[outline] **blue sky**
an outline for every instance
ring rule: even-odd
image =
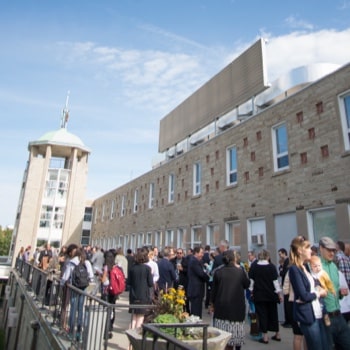
[[[252,0],[113,0],[37,1],[1,0],[0,5],[0,113],[1,117],[0,158],[0,225],[5,226],[14,222],[22,178],[28,156],[27,145],[49,131],[58,129],[68,89],[70,93],[68,130],[81,138],[92,151],[89,161],[87,197],[93,199],[151,170],[152,162],[157,158],[159,121],[163,117],[260,37],[268,38],[267,53],[268,76],[271,81],[292,68],[310,63],[325,62],[344,64],[350,62],[350,0],[298,0],[289,2]]]

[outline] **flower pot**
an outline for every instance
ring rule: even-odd
[[[208,327],[208,333],[214,334],[214,337],[208,338],[207,343],[207,350],[220,350],[224,349],[232,334],[213,327]],[[141,350],[142,334],[137,330],[127,330],[126,334],[134,350]],[[202,350],[203,340],[199,339],[200,340],[183,340],[181,341],[192,346],[196,349]],[[175,348],[171,345],[167,349],[167,342],[160,338],[157,342],[157,350],[172,350]],[[147,338],[146,342],[146,346],[145,350],[152,350],[152,338]]]

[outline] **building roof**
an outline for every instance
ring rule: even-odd
[[[89,148],[85,146],[81,139],[77,136],[67,131],[66,127],[61,127],[59,130],[51,131],[46,133],[37,140],[33,141],[29,143],[29,147],[33,146],[37,146],[49,144],[51,145],[67,147],[73,147],[90,153]]]

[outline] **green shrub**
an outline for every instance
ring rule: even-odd
[[[160,314],[155,318],[153,322],[159,324],[179,323],[179,319],[173,315],[171,314]],[[175,334],[175,328],[169,327],[171,328],[160,328],[161,331],[170,335],[174,336],[178,336],[182,334],[182,330],[179,328],[176,329],[176,335]]]

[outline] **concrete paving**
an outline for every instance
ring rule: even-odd
[[[108,349],[123,350],[129,349],[129,343],[125,332],[129,327],[131,316],[128,312],[128,293],[124,292],[120,297],[117,303],[115,323],[113,333],[113,338],[109,342]],[[278,342],[271,339],[274,333],[269,333],[269,344],[264,344],[260,343],[249,335],[250,326],[246,322],[246,338],[245,343],[242,348],[248,350],[252,349],[257,350],[282,349],[286,350],[293,349],[293,336],[292,329],[286,329],[281,326],[280,330],[282,341]],[[203,321],[211,324],[211,318],[206,309],[203,309]]]

